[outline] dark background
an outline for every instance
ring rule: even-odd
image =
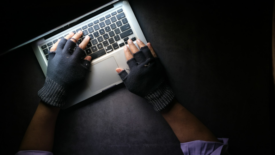
[[[229,137],[229,153],[234,154],[261,154],[268,155],[272,153],[271,147],[274,143],[274,112],[274,106],[271,59],[271,41],[273,1],[236,2],[230,1],[223,2],[217,1],[171,1],[154,3],[143,0],[129,0],[131,6],[148,42],[151,42],[158,56],[166,69],[169,80],[179,102],[189,110],[197,117],[218,137]],[[69,109],[61,111],[57,122],[54,149],[54,154],[149,154],[181,154],[179,143],[171,129],[159,113],[155,112],[151,106],[143,99],[131,93],[122,84],[107,91],[89,99]],[[0,154],[15,154],[39,102],[37,92],[43,85],[45,78],[32,50],[30,45],[25,46],[0,57],[0,98],[1,142]],[[14,1],[6,2],[1,11],[2,29],[2,52],[13,45],[17,45],[40,34],[41,29],[47,31],[68,21],[90,11],[92,6],[104,4],[104,1],[92,1],[80,0],[78,1],[49,1],[34,3],[30,1],[18,2]]]

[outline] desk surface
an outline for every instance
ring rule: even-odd
[[[230,137],[229,153],[234,154],[271,154],[271,141],[269,107],[272,82],[271,75],[271,19],[272,11],[270,2],[266,2],[243,4],[221,4],[217,2],[192,3],[182,2],[151,4],[144,0],[135,1],[130,0],[130,4],[148,41],[152,43],[167,72],[169,80],[179,102],[189,110],[197,117],[218,137]],[[143,99],[131,93],[122,84],[103,93],[89,99],[71,108],[61,111],[57,121],[54,149],[55,155],[62,154],[70,155],[83,154],[149,154],[181,154],[179,143],[171,129],[159,113],[155,112],[151,106]],[[26,129],[33,115],[39,101],[37,91],[42,87],[45,78],[35,57],[29,45],[19,49],[0,58],[1,121],[4,126],[1,136],[4,148],[0,150],[0,155],[9,150],[12,155],[16,152]]]

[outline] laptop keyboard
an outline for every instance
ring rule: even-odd
[[[73,32],[75,33],[81,30],[83,31],[83,33],[82,37],[78,40],[77,44],[80,44],[87,34],[88,35],[90,36],[90,41],[87,45],[87,47],[83,50],[87,53],[85,54],[91,56],[93,60],[102,56],[119,48],[120,47],[122,47],[127,44],[128,36],[132,35],[134,33],[133,32],[124,13],[122,9],[113,12],[103,17],[101,17],[86,25],[82,25],[74,31]],[[53,45],[59,39],[56,39],[52,41],[42,45],[41,48],[43,52],[47,59],[48,61],[48,52]],[[122,43],[118,44],[117,42],[122,39],[123,39],[124,43]],[[132,39],[134,42],[136,39],[134,36]],[[63,36],[64,37],[67,35]]]

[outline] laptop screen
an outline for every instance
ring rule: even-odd
[[[62,0],[49,1],[49,0],[43,2],[39,1],[39,3],[32,3],[35,1],[25,0],[23,1],[11,1],[6,5],[6,9],[1,10],[1,20],[4,21],[1,26],[2,33],[6,34],[4,39],[5,41],[1,48],[0,55],[4,55],[9,50],[19,45],[39,36],[68,22],[91,11],[108,3],[114,0],[99,0],[95,1],[89,0],[80,0],[76,1]]]

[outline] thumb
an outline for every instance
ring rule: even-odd
[[[119,73],[124,69],[121,68],[116,68],[116,72]]]
[[[116,71],[120,77],[123,81],[127,78],[128,74],[125,70],[121,68],[117,68]]]

